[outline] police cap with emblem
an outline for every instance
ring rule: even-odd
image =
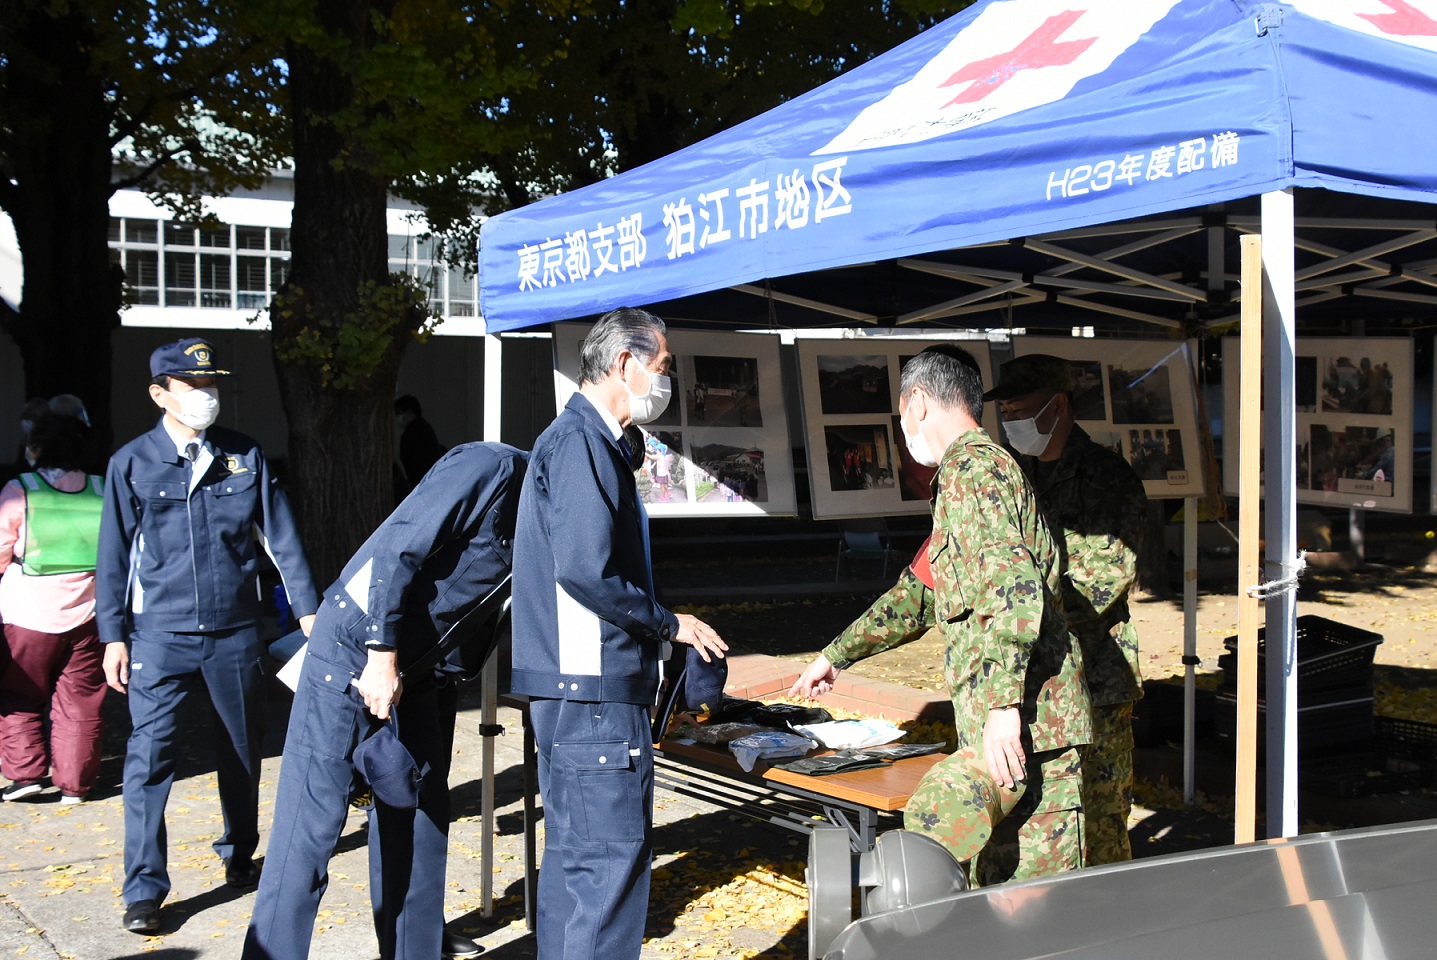
[[[208,340],[201,338],[187,338],[156,348],[150,356],[150,377],[168,376],[200,378],[231,376],[230,371],[217,368],[213,349]]]

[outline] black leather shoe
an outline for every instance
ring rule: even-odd
[[[446,929],[443,934],[442,945],[442,956],[448,960],[455,960],[478,956],[485,948],[470,939]]]
[[[146,934],[156,932],[160,926],[160,906],[157,900],[147,899],[134,902],[128,905],[124,914],[122,924],[127,931]]]
[[[226,885],[236,887],[245,888],[254,886],[258,881],[260,873],[259,869],[250,857],[232,856],[224,860]]]

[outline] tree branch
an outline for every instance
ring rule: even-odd
[[[147,116],[152,113],[158,103],[158,98],[150,97],[139,111],[128,115],[123,122],[117,120],[115,134],[110,137],[109,144],[111,150],[122,141],[131,136],[142,126]]]
[[[175,150],[158,157],[142,168],[139,172],[112,182],[111,187],[112,193],[121,190],[136,187],[148,180],[155,172],[171,163],[180,151]]]

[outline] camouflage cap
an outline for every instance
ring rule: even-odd
[[[1071,360],[1044,354],[1030,354],[1014,358],[1001,365],[998,385],[983,395],[985,400],[1010,400],[1042,390],[1055,392],[1072,393]]]

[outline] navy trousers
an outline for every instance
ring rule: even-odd
[[[251,857],[258,845],[258,781],[260,766],[259,702],[262,680],[261,645],[256,625],[216,634],[179,634],[155,631],[135,631],[130,638],[130,679],[128,701],[133,728],[123,765],[123,794],[125,818],[125,879],[122,894],[126,904],[149,899],[163,901],[171,888],[167,867],[167,840],[164,813],[174,778],[178,714],[183,703],[199,685],[207,691],[226,736],[215,738],[216,770],[225,832],[212,844],[219,857]]]
[[[538,750],[538,768],[544,812],[545,846],[539,880],[536,928],[538,960],[638,960],[647,916],[652,840],[653,764],[649,710],[644,705],[533,699],[529,709]]]
[[[368,654],[349,638],[344,613],[325,603],[316,621],[290,717],[265,865],[242,955],[251,960],[297,960],[308,956],[318,907],[328,884],[328,868],[345,824],[354,772],[351,754],[373,722],[351,682],[361,673]],[[455,717],[455,690],[425,685],[406,687],[398,707],[400,738],[421,766],[431,766],[420,790],[420,807],[414,811],[397,810],[376,802],[370,816],[371,895],[381,956],[385,960],[436,960],[441,954],[449,801],[448,779]]]

